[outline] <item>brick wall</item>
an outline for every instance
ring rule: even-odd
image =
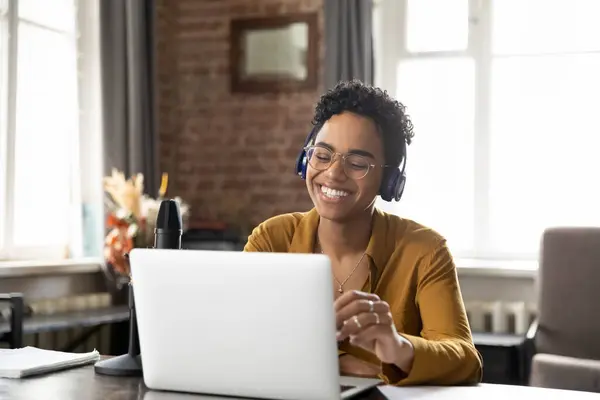
[[[219,220],[236,225],[251,227],[269,217],[283,212],[308,210],[312,205],[302,180],[294,174],[294,162],[309,130],[314,105],[322,91],[281,94],[231,94],[229,90],[229,20],[234,17],[277,15],[290,12],[321,11],[323,0],[157,0],[157,79],[158,125],[161,152],[160,157],[161,170],[170,173],[169,196],[179,195],[192,205],[193,220]]]

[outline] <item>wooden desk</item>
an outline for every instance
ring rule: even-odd
[[[92,365],[87,366],[24,379],[0,379],[0,399],[21,400],[53,399],[68,400],[201,400],[218,400],[220,397],[150,391],[145,386],[141,378],[124,378],[96,375]],[[519,399],[536,400],[573,400],[600,399],[600,394],[534,388],[521,386],[484,384],[474,387],[422,387],[402,388],[383,386],[372,390],[358,399],[376,400],[393,399],[403,400],[412,399],[426,400],[430,399],[441,400]]]

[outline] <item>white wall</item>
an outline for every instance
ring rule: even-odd
[[[491,276],[477,276],[461,274],[459,270],[459,278],[461,289],[465,302],[476,301],[524,301],[532,304],[536,304],[536,290],[535,279],[530,277],[513,277]]]

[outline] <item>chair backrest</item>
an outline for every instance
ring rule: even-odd
[[[539,328],[535,341],[537,352],[583,358],[600,359],[600,227],[559,227],[547,229],[543,234],[541,244],[538,289]]]

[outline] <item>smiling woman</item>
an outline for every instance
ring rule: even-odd
[[[356,81],[340,83],[321,98],[315,109],[314,127],[301,151],[297,167],[299,175],[306,180],[307,190],[315,207],[307,213],[292,213],[273,217],[256,227],[249,239],[244,251],[322,253],[330,257],[336,296],[335,304],[341,371],[343,375],[378,376],[388,383],[401,385],[420,384],[459,384],[480,382],[483,362],[473,344],[456,273],[455,265],[443,235],[414,221],[383,212],[375,207],[377,195],[386,201],[399,200],[404,192],[406,148],[413,138],[412,125],[403,105],[380,90]]]

